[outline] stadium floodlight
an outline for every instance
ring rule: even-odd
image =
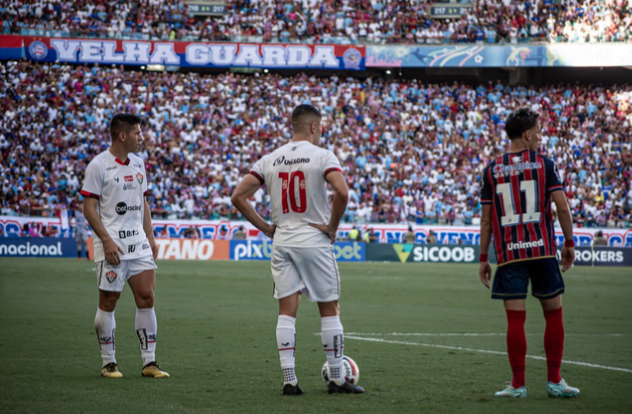
[[[264,69],[263,72],[267,74],[269,71],[268,69]]]
[[[141,71],[142,70],[145,70],[146,69],[145,66],[140,66]]]
[[[391,73],[391,70],[386,70],[385,74],[386,72],[386,75],[391,75],[392,71]]]
[[[159,64],[151,64],[147,65],[147,71],[165,71],[165,65]]]

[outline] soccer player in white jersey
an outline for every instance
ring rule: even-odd
[[[122,377],[116,363],[114,342],[115,322],[114,311],[125,282],[129,284],[137,306],[135,326],[140,345],[143,364],[142,375],[146,377],[165,378],[170,375],[160,369],[155,359],[157,324],[154,308],[155,263],[158,251],[154,238],[149,207],[144,196],[147,190],[147,176],[143,160],[133,153],[138,151],[142,142],[141,119],[133,114],[117,114],[112,119],[110,125],[111,144],[109,149],[96,156],[89,164],[86,170],[84,183],[81,193],[84,197],[83,212],[94,232],[94,256],[99,292],[99,302],[95,319],[95,327],[103,361],[102,376],[112,378]]]
[[[321,113],[312,105],[300,105],[294,109],[292,116],[293,140],[260,159],[238,185],[231,198],[233,205],[256,227],[273,240],[271,267],[274,283],[274,296],[279,302],[279,313],[276,331],[277,344],[284,378],[283,395],[299,395],[303,393],[295,374],[295,324],[301,293],[305,293],[311,301],[317,301],[321,317],[321,332],[322,342],[330,369],[329,393],[364,393],[363,388],[345,381],[343,373],[343,329],[339,315],[340,280],[333,247],[338,227],[345,210],[348,198],[348,190],[339,162],[333,153],[318,146],[321,136]],[[256,211],[248,200],[264,183],[270,194],[272,224],[268,224]],[[334,194],[333,205],[330,210],[325,183],[332,185]]]

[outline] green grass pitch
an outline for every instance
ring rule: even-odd
[[[277,305],[272,296],[272,283],[268,262],[158,262],[156,308],[158,319],[158,361],[172,376],[166,380],[142,378],[139,346],[134,330],[134,302],[127,286],[117,307],[116,354],[123,380],[100,378],[101,362],[93,324],[97,301],[96,279],[91,262],[61,259],[0,259],[0,413],[395,413],[632,413],[630,390],[632,383],[632,273],[630,268],[599,268],[575,267],[565,275],[567,290],[564,300],[566,336],[563,375],[571,385],[581,388],[579,399],[557,400],[546,397],[542,339],[544,321],[537,300],[529,298],[526,328],[528,343],[527,377],[527,400],[498,400],[492,396],[511,377],[505,350],[505,318],[501,302],[490,300],[490,294],[478,280],[477,265],[373,263],[339,264],[342,277],[341,318],[346,332],[345,353],[355,359],[361,370],[360,384],[368,390],[365,395],[328,395],[319,373],[325,358],[320,339],[320,323],[316,305],[303,300],[297,322],[297,375],[306,395],[284,398],[275,337]]]

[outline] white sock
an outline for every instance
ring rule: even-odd
[[[141,354],[142,354],[143,366],[155,361],[156,338],[157,334],[157,320],[153,306],[152,308],[142,309],[137,308],[136,312],[135,325],[136,333],[140,342]]]
[[[289,383],[296,386],[298,382],[295,373],[295,347],[296,343],[295,326],[296,318],[286,315],[279,315],[276,330],[276,336],[279,355],[284,377],[284,384]]]
[[[344,347],[343,334],[343,328],[339,316],[334,316],[332,317],[325,317],[321,318],[321,334],[323,346],[325,351],[329,367],[330,379],[339,385],[342,385],[345,381],[343,373],[343,351]]]
[[[115,321],[114,312],[106,312],[97,308],[94,323],[95,328],[98,338],[103,365],[104,366],[110,363],[116,363],[115,355],[114,334],[116,325]]]

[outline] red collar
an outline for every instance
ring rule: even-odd
[[[119,164],[128,166],[130,162],[129,156],[124,163],[123,161],[122,161],[115,157],[115,161]]]

